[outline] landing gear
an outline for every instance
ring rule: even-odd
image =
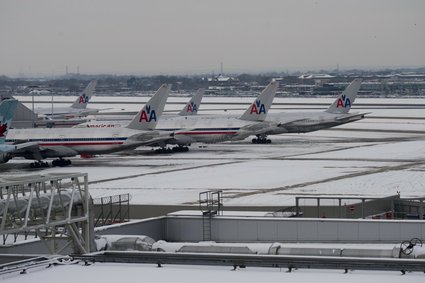
[[[172,149],[173,152],[187,152],[189,151],[189,147],[185,146],[179,146],[181,145],[174,147]]]
[[[155,149],[155,153],[161,154],[170,153],[172,152],[172,149],[170,148],[163,147],[161,148]]]
[[[155,150],[155,153],[163,154],[166,153],[185,152],[187,152],[189,151],[189,147],[185,146],[179,146],[181,145],[170,148],[163,147]]]
[[[60,167],[64,167],[70,165],[71,165],[71,161],[68,159],[64,159],[60,158],[60,159],[53,160],[52,165],[54,167],[58,166]]]
[[[48,168],[49,166],[50,165],[46,162],[41,161],[37,161],[30,164],[31,169],[32,168]]]
[[[271,144],[271,140],[266,138],[266,136],[257,135],[257,138],[253,138],[252,141],[253,144]]]

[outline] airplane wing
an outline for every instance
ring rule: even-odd
[[[344,114],[337,116],[332,119],[323,121],[318,120],[306,119],[302,119],[280,123],[277,126],[281,128],[302,127],[313,127],[323,125],[327,123],[332,123],[343,124],[363,119],[366,114],[369,114],[367,113],[356,113],[354,114]]]
[[[130,146],[131,145],[135,147],[142,146],[164,146],[169,143],[173,138],[175,133],[171,132],[159,131],[145,131],[140,133],[130,136],[125,143],[126,144]]]
[[[358,113],[350,115],[347,115],[336,118],[337,121],[340,122],[348,122],[360,120],[366,117],[364,116],[371,113],[372,112],[367,112],[369,113]]]
[[[39,144],[36,142],[19,142],[12,145],[15,147],[14,153],[18,153],[23,152],[29,150],[36,150],[40,148]]]
[[[12,145],[14,149],[8,153],[12,154],[14,156],[23,157],[29,159],[41,160],[48,157],[70,157],[78,155],[78,152],[68,147],[64,146],[53,146],[55,147],[42,146],[37,142],[23,142],[19,143],[16,143]]]
[[[97,114],[101,110],[97,109],[89,108],[85,108],[85,109],[70,111],[69,113],[59,114],[50,115],[50,119],[71,119],[84,117]]]
[[[4,144],[0,144],[0,153],[10,153],[15,151],[16,150],[16,146],[14,145]]]
[[[255,135],[267,135],[276,131],[276,129],[280,127],[281,128],[279,124],[271,123],[267,125],[264,128],[259,131],[256,132]],[[279,132],[280,133],[284,133],[288,131],[283,127],[284,130],[280,129]]]
[[[80,112],[86,115],[99,115],[103,114],[101,112],[103,111],[117,109],[115,108],[110,107],[108,108],[98,108],[94,109],[92,108],[88,108],[84,111]]]
[[[135,147],[140,146],[155,146],[164,147],[168,144],[181,145],[189,145],[195,142],[190,136],[184,135],[178,133],[185,130],[179,130],[178,132],[164,131],[150,131],[133,135],[129,137],[126,143],[135,146]],[[190,132],[190,129],[186,130]]]
[[[255,123],[244,126],[240,129],[238,134],[237,135],[237,139],[243,139],[249,136],[254,135],[266,135],[274,132],[275,129],[279,127],[279,124],[278,124],[274,122],[257,122],[259,123]]]
[[[310,119],[297,119],[299,120],[293,120],[288,122],[280,123],[276,126],[280,127],[291,126],[303,124],[312,124]]]
[[[13,145],[4,144],[0,144],[0,164],[5,163],[7,163],[10,159],[14,158],[13,157],[12,153],[16,150],[16,147]]]

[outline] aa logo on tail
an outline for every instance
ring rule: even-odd
[[[192,103],[188,104],[187,108],[187,112],[190,113],[198,112],[197,111],[197,106],[194,102],[190,102]]]
[[[350,99],[345,96],[346,95],[343,95],[338,99],[336,107],[338,108],[341,107],[345,108],[349,108],[351,107],[351,103]]]
[[[87,95],[83,93],[79,98],[79,104],[87,104],[89,101],[89,97]]]
[[[266,114],[266,110],[264,104],[258,99],[252,104],[250,114],[254,114],[259,115],[263,113],[264,114]]]
[[[8,127],[7,124],[0,124],[0,137],[5,137],[4,133],[6,132]]]
[[[157,121],[157,117],[156,116],[155,110],[151,109],[151,106],[149,105],[147,105],[144,110],[142,110],[139,120],[139,122],[145,121],[147,122],[151,122],[152,120]]]

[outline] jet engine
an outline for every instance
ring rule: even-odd
[[[13,156],[9,153],[0,153],[0,164],[3,163],[5,163],[9,161],[12,157]]]
[[[169,142],[171,143],[179,145],[190,145],[196,141],[192,138],[188,136],[182,135],[178,135],[178,134],[173,136],[173,140]]]

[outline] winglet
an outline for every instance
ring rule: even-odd
[[[126,127],[131,129],[140,130],[150,130],[155,129],[158,120],[164,109],[166,101],[168,97],[171,87],[171,85],[163,84],[145,105],[140,111],[139,113],[135,115],[130,123]]]
[[[76,100],[71,106],[72,108],[79,109],[84,109],[86,108],[88,103],[92,96],[97,83],[97,81],[96,80],[92,80],[86,87],[83,92],[80,93],[80,94]]]
[[[345,114],[349,112],[355,100],[359,90],[361,86],[362,79],[358,78],[353,80],[350,84],[338,97],[333,103],[326,111],[327,112],[337,114]]]
[[[258,97],[248,108],[245,112],[240,118],[241,120],[254,121],[264,121],[271,106],[274,98],[278,87],[278,81],[272,81],[262,92]]]
[[[7,99],[0,102],[0,144],[4,142],[6,138],[7,133],[10,127],[17,107],[18,101],[14,99]]]
[[[178,114],[178,115],[183,116],[187,116],[196,115],[198,111],[204,94],[204,90],[202,89],[198,89],[197,93],[195,94],[185,106]]]

